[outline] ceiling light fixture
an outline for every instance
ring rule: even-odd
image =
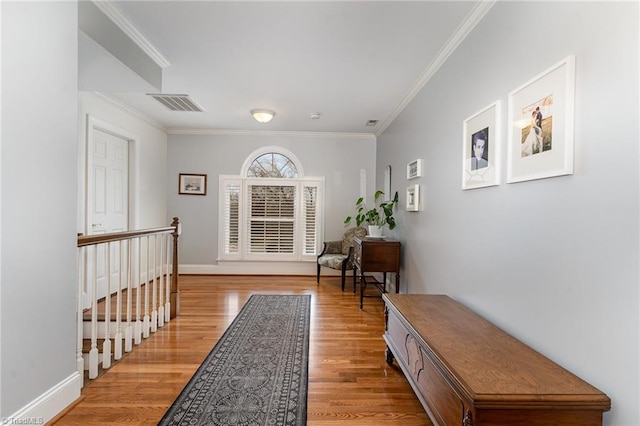
[[[255,109],[251,111],[252,116],[259,122],[262,123],[267,123],[271,121],[275,115],[275,112],[265,109]]]

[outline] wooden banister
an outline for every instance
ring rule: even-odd
[[[77,234],[77,246],[81,247],[99,244],[136,238],[143,236],[157,234],[171,233],[173,239],[172,262],[172,272],[170,286],[170,318],[172,319],[179,315],[179,301],[178,270],[178,240],[180,232],[180,222],[178,217],[174,217],[170,227],[147,228],[147,229],[90,235]]]
[[[128,352],[163,325],[180,314],[180,305],[178,274],[178,241],[181,226],[178,217],[174,217],[171,226],[91,235],[77,234],[78,260],[78,319],[77,366],[80,375],[87,369],[89,379],[97,378],[100,360],[104,369],[109,368],[114,360],[121,359],[123,350]],[[84,339],[90,340],[91,349],[85,354],[83,344]],[[104,306],[102,315],[98,318],[98,306]],[[103,342],[99,348],[99,339]],[[112,296],[115,300],[112,306]]]
[[[78,234],[77,246],[80,247],[97,244],[122,240],[135,238],[138,237],[148,235],[164,233],[176,232],[176,227],[173,226],[173,223],[179,222],[178,218],[174,218],[174,221],[171,226],[167,227],[151,228],[140,230],[118,232],[101,234],[89,235]]]

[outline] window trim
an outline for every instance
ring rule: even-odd
[[[240,175],[219,175],[218,216],[218,260],[225,261],[315,261],[321,248],[324,222],[325,177],[305,177],[303,166],[297,156],[287,149],[276,146],[265,146],[253,151],[247,156],[241,168]],[[296,187],[296,193],[294,217],[294,253],[248,253],[247,230],[248,218],[247,189],[250,184],[285,186],[290,184]],[[249,168],[254,161],[261,156],[270,153],[276,153],[287,157],[296,167],[298,174],[298,178],[269,178],[247,177]],[[227,187],[231,184],[239,185],[238,214],[239,227],[238,232],[238,253],[227,253],[225,249],[227,236],[227,225],[226,221],[227,209]],[[305,254],[306,243],[305,232],[307,223],[305,213],[306,203],[303,189],[308,186],[313,186],[317,188],[315,209],[315,242],[314,253]]]

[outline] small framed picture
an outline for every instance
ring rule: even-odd
[[[406,211],[419,211],[420,207],[420,185],[416,184],[407,188],[406,193]]]
[[[575,57],[571,55],[511,92],[508,98],[508,116],[507,183],[510,183],[573,174],[574,138],[574,127]]]
[[[499,165],[500,153],[500,126],[499,119],[501,102],[496,101],[467,119],[463,123],[462,170],[462,190],[499,185],[499,176],[500,169]]]
[[[207,175],[205,174],[185,174],[179,173],[179,194],[196,195],[206,195]]]
[[[407,179],[411,179],[416,178],[422,176],[422,159],[416,159],[408,164],[407,167]]]

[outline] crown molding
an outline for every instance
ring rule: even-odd
[[[371,133],[358,133],[336,132],[317,132],[295,131],[280,131],[258,130],[242,130],[220,129],[209,129],[203,128],[199,129],[183,128],[170,128],[167,133],[173,135],[200,135],[245,136],[281,136],[307,138],[343,139],[376,140],[375,134]]]
[[[117,107],[131,114],[141,120],[149,124],[166,133],[169,133],[166,127],[148,116],[126,104],[102,92],[91,92],[96,95],[111,103]]]
[[[112,21],[116,25],[142,50],[161,68],[166,68],[171,64],[165,57],[135,26],[122,12],[115,4],[114,0],[102,0],[100,1],[92,0],[92,3]]]
[[[371,133],[326,132],[283,131],[255,130],[239,130],[223,129],[201,128],[167,128],[160,123],[128,105],[102,92],[91,92],[96,95],[113,104],[117,107],[133,115],[143,121],[170,135],[205,135],[228,136],[271,136],[309,138],[339,139],[376,140],[375,134]]]
[[[498,0],[482,0],[477,2],[474,7],[449,39],[443,46],[430,64],[412,86],[408,92],[390,116],[384,121],[376,132],[376,136],[380,136],[386,129],[422,89],[451,55],[497,1]]]

